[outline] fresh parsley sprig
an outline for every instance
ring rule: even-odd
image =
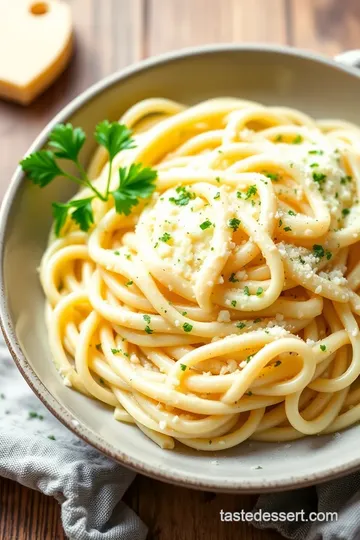
[[[119,184],[117,188],[110,192],[110,183],[114,158],[122,150],[134,148],[135,144],[131,130],[124,125],[106,120],[98,123],[94,134],[96,141],[108,151],[109,157],[109,169],[105,193],[100,193],[92,183],[79,159],[80,152],[86,140],[85,132],[79,127],[73,127],[70,123],[56,125],[49,136],[48,149],[38,151],[29,155],[20,162],[22,168],[32,182],[42,188],[46,186],[57,177],[63,177],[91,190],[93,195],[84,199],[72,200],[67,203],[52,202],[55,235],[59,236],[69,216],[83,231],[87,232],[94,222],[92,201],[97,198],[104,202],[108,201],[111,194],[114,200],[116,213],[129,215],[133,207],[139,203],[139,199],[149,198],[155,189],[156,171],[139,163],[134,163],[127,168],[119,168]],[[56,159],[64,159],[73,162],[78,172],[78,176],[68,173],[59,166]]]

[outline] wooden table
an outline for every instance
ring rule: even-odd
[[[214,42],[253,41],[281,43],[320,51],[332,55],[346,49],[360,47],[360,3],[355,0],[106,0],[69,0],[75,20],[77,41],[76,54],[70,66],[57,83],[28,109],[6,103],[0,103],[0,195],[4,193],[16,164],[31,142],[51,117],[75,96],[94,82],[114,71],[148,56],[183,47]],[[255,498],[248,496],[231,496],[197,492],[164,484],[139,476],[126,495],[127,502],[150,528],[149,540],[226,540],[242,538],[249,540],[275,539],[281,537],[274,533],[259,531],[243,523],[220,523],[219,509],[230,511],[251,508]],[[59,508],[56,501],[2,478],[0,482],[0,540],[61,540],[65,538],[61,525]]]

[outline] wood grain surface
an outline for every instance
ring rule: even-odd
[[[360,47],[360,2],[355,0],[241,0],[68,0],[73,10],[76,35],[76,53],[68,69],[52,87],[30,107],[26,108],[0,101],[0,197],[4,193],[17,163],[35,137],[50,119],[67,103],[92,83],[112,72],[148,56],[183,47],[214,42],[251,41],[282,43],[318,51],[332,55],[346,49]],[[243,523],[222,523],[219,518],[219,510],[231,511],[251,508],[257,497],[221,495],[197,492],[164,484],[139,476],[126,495],[126,501],[141,517],[150,529],[148,540],[230,540],[234,539],[257,540],[281,538],[276,533],[261,531]],[[61,525],[60,510],[56,501],[8,480],[0,479],[0,540],[61,540],[65,538]]]

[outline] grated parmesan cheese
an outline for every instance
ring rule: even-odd
[[[230,315],[229,311],[225,310],[220,310],[217,320],[219,322],[230,322]]]

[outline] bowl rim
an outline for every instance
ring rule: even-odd
[[[230,493],[254,493],[282,491],[288,489],[308,486],[344,475],[360,469],[360,456],[350,460],[341,465],[330,467],[321,473],[300,474],[278,480],[266,480],[260,477],[244,480],[236,477],[230,481],[222,481],[211,479],[202,480],[193,478],[188,474],[153,466],[145,460],[141,461],[118,449],[106,441],[89,427],[80,423],[59,400],[54,397],[37,375],[28,362],[17,339],[15,329],[11,319],[6,293],[6,286],[4,272],[4,258],[8,221],[14,199],[24,176],[19,165],[13,175],[2,202],[0,212],[0,325],[8,348],[18,369],[32,390],[54,416],[77,436],[107,456],[128,468],[157,480],[189,488]],[[254,43],[237,44],[233,43],[220,43],[180,49],[146,59],[115,72],[92,85],[67,104],[43,129],[32,144],[26,154],[40,149],[45,143],[51,130],[57,123],[66,121],[71,115],[97,95],[120,81],[158,65],[166,64],[184,58],[209,55],[225,52],[231,53],[242,52],[276,53],[312,61],[346,72],[360,79],[360,71],[353,67],[340,64],[331,58],[309,51],[281,45],[273,45]]]

